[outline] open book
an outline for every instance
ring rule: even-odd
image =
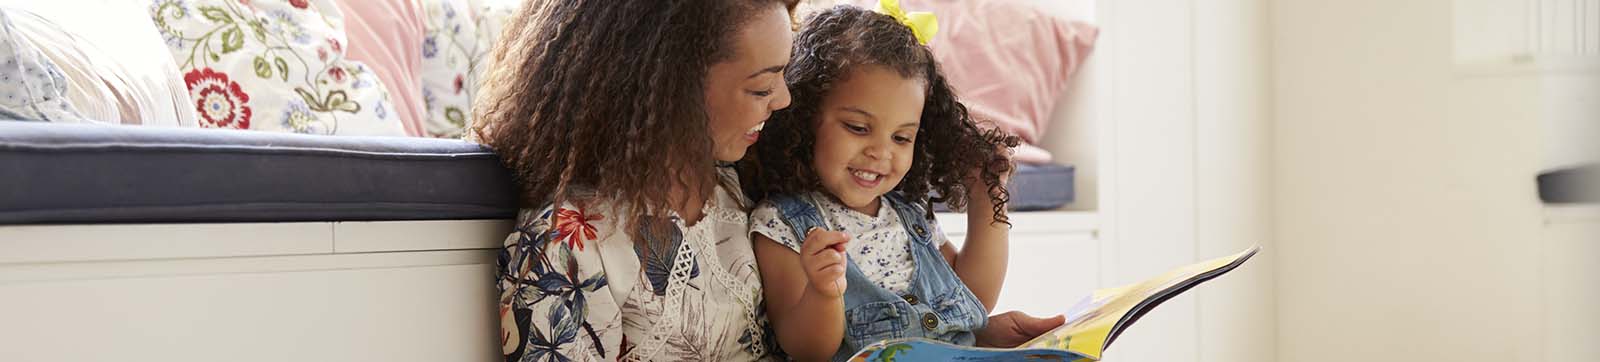
[[[933,340],[912,338],[884,341],[872,344],[857,352],[851,360],[872,362],[915,361],[1004,361],[1025,360],[1098,361],[1104,351],[1120,333],[1157,305],[1195,286],[1233,270],[1255,255],[1261,248],[1253,247],[1240,253],[1185,266],[1147,280],[1123,286],[1097,290],[1067,311],[1065,324],[1015,348],[988,348],[954,345]]]

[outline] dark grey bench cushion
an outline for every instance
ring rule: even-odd
[[[1019,164],[1019,168],[1008,186],[1008,190],[1011,194],[1010,209],[1017,211],[1051,210],[1059,208],[1073,201],[1075,197],[1075,167],[1068,165],[1031,165]]]
[[[0,224],[37,223],[168,222],[256,222],[513,218],[516,207],[509,175],[495,155],[479,145],[455,140],[385,137],[316,136],[242,131],[0,121]]]

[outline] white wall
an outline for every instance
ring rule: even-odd
[[[1543,240],[1546,245],[1541,267],[1544,279],[1543,290],[1546,306],[1543,320],[1545,324],[1542,332],[1545,361],[1600,361],[1600,345],[1594,342],[1600,335],[1600,308],[1595,307],[1600,301],[1600,205],[1569,210],[1555,209],[1548,218]]]
[[[1551,224],[1537,199],[1533,177],[1543,168],[1599,157],[1591,130],[1600,125],[1600,82],[1588,64],[1565,58],[1506,68],[1484,62],[1528,62],[1529,56],[1497,55],[1505,38],[1474,38],[1481,30],[1462,21],[1461,13],[1486,15],[1491,24],[1517,12],[1496,12],[1488,0],[1345,1],[1297,0],[1122,0],[1098,4],[1102,40],[1089,68],[1094,79],[1092,110],[1099,162],[1106,284],[1127,283],[1177,264],[1261,243],[1267,252],[1253,264],[1156,310],[1124,335],[1106,359],[1123,361],[1575,361],[1600,360],[1600,349],[1588,345],[1600,335],[1600,322],[1592,306],[1600,302],[1600,287],[1594,286],[1597,211],[1586,208],[1574,222]]]
[[[1448,0],[1279,0],[1269,5],[1272,90],[1271,167],[1273,230],[1278,252],[1279,361],[1542,361],[1541,296],[1541,209],[1532,180],[1542,159],[1538,82],[1525,77],[1465,77],[1454,69],[1452,5]]]

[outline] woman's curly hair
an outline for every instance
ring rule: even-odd
[[[964,210],[968,201],[968,180],[977,176],[988,189],[998,221],[1010,224],[1004,212],[1010,198],[1001,177],[1014,169],[1007,154],[1009,147],[1018,146],[1018,138],[995,128],[980,129],[942,74],[929,48],[920,44],[910,29],[890,16],[848,5],[839,5],[808,16],[796,37],[791,60],[785,71],[792,98],[791,107],[774,113],[763,130],[762,136],[740,166],[747,193],[756,200],[775,194],[794,194],[823,190],[813,166],[813,154],[822,102],[836,85],[855,67],[874,65],[890,69],[907,78],[926,80],[927,90],[911,166],[895,190],[924,205],[931,219],[932,204],[943,203],[955,210]]]
[[[703,90],[710,66],[734,57],[736,32],[768,6],[786,6],[792,13],[796,0],[571,0],[563,1],[527,1],[509,21],[493,51],[480,98],[475,101],[473,137],[497,152],[514,177],[522,207],[535,207],[583,199],[583,195],[603,195],[636,215],[662,215],[670,209],[669,190],[676,188],[709,196],[717,181]]]

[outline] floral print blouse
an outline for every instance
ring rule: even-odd
[[[703,219],[689,226],[674,214],[668,217],[672,225],[665,233],[642,227],[635,233],[625,232],[633,215],[618,214],[615,205],[601,201],[522,210],[515,230],[507,238],[499,255],[497,283],[500,299],[502,352],[508,361],[673,360],[738,361],[770,359],[775,348],[764,313],[759,275],[747,230],[748,201],[743,199],[730,170],[722,169],[723,183],[734,187],[717,187],[716,197],[705,206]]]

